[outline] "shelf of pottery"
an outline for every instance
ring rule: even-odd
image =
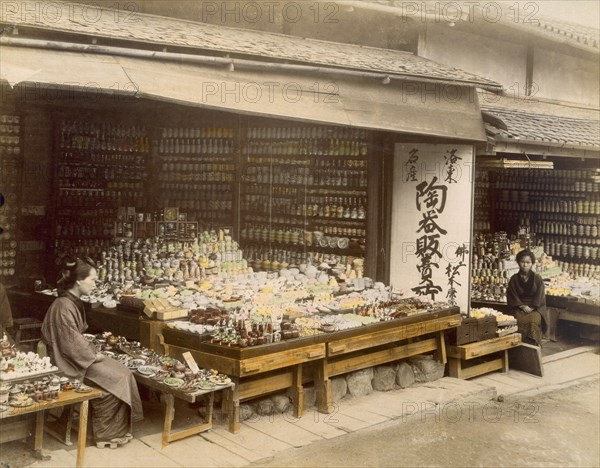
[[[197,221],[201,230],[233,226],[234,188],[236,179],[235,162],[236,151],[235,146],[234,129],[227,127],[209,127],[183,128],[159,128],[157,174],[161,208],[177,207],[187,215],[187,221]]]
[[[0,119],[0,255],[0,282],[12,284],[16,272],[19,238],[17,224],[20,207],[20,191],[22,171],[21,130],[21,117],[17,115],[1,114]]]
[[[278,128],[249,128],[242,148],[242,173],[240,187],[240,242],[244,248],[245,256],[255,269],[277,270],[291,264],[297,265],[309,262],[314,264],[325,263],[348,266],[357,275],[362,275],[366,242],[368,149],[367,133],[361,130],[320,127],[282,127]]]
[[[57,126],[56,137],[58,149],[55,155],[55,202],[54,225],[55,247],[58,252],[85,244],[88,248],[97,249],[106,248],[117,235],[117,223],[120,207],[144,207],[146,200],[146,187],[148,179],[148,160],[150,149],[150,141],[145,127],[141,126],[79,120],[64,120]]]
[[[600,253],[600,171],[595,169],[585,170],[506,170],[495,174],[496,204],[496,215],[500,224],[516,224],[530,227],[531,231],[536,233],[539,241],[544,247],[545,252],[556,259],[563,270],[577,276],[592,276],[600,271],[599,257]]]
[[[530,249],[536,258],[534,269],[542,278],[547,279],[555,278],[561,274],[561,267],[558,262],[545,252],[543,246],[535,245],[536,240],[534,235],[521,231],[517,237],[510,240],[505,232],[497,232],[493,234],[477,234],[474,239],[474,248],[472,258],[471,291],[472,300],[479,301],[506,302],[506,295],[507,287],[510,277],[519,271],[519,266],[516,260],[516,254],[524,248]]]
[[[474,205],[473,228],[474,233],[483,233],[491,231],[491,197],[489,175],[489,171],[487,170],[475,169]]]

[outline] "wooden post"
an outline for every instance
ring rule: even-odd
[[[318,360],[315,372],[315,384],[318,410],[322,413],[330,414],[333,410],[333,397],[332,393],[331,382],[328,377],[327,359]]]
[[[163,393],[166,402],[165,415],[162,437],[162,446],[163,448],[167,446],[169,442],[172,423],[174,416],[174,396],[170,393]]]
[[[294,387],[295,399],[295,417],[301,417],[304,413],[304,394],[302,382],[302,373],[303,375],[302,363],[295,366],[293,389]]]
[[[446,352],[445,341],[444,330],[437,333],[436,339],[437,347],[435,353],[435,359],[443,364],[447,364],[447,357]]]
[[[227,408],[228,428],[230,432],[235,433],[239,431],[240,427],[240,417],[239,406],[240,402],[239,395],[239,384],[240,386],[239,378],[234,378],[233,381],[235,385],[229,392],[227,400]]]
[[[209,405],[208,409],[207,422],[208,425],[212,425],[213,414],[214,406],[214,391],[209,394],[209,400],[208,405]]]
[[[461,360],[457,358],[449,358],[449,376],[455,378],[461,378]]]
[[[36,457],[41,459],[43,458],[42,451],[43,440],[44,424],[44,410],[36,412],[35,434],[34,445],[34,449]]]
[[[509,368],[508,351],[509,350],[504,350],[502,360],[502,367],[501,372],[508,372]]]
[[[88,412],[89,402],[90,401],[86,400],[80,403],[79,420],[78,432],[77,449],[77,454],[76,467],[79,468],[83,466],[87,434]]]

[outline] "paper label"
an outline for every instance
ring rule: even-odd
[[[194,374],[198,373],[200,369],[195,360],[189,351],[183,353],[182,356],[185,361]]]

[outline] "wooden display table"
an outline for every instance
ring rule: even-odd
[[[156,381],[151,378],[142,375],[137,372],[133,372],[134,377],[138,383],[162,393],[166,401],[165,413],[162,436],[162,446],[163,448],[171,442],[206,431],[212,428],[214,393],[221,390],[234,387],[232,383],[221,386],[217,386],[213,389],[207,390],[200,390],[193,392],[184,392]],[[174,402],[174,398],[178,398],[194,404],[200,396],[209,395],[207,418],[205,422],[174,432],[172,430],[172,424],[175,415]]]
[[[507,372],[509,368],[508,355],[508,349],[521,345],[521,335],[516,333],[505,336],[463,345],[453,346],[447,346],[447,353],[449,360],[449,375],[456,378],[467,379],[498,370],[503,372]],[[467,361],[485,356],[493,355],[498,353],[500,356],[496,358],[482,363],[464,367]]]
[[[102,396],[101,390],[93,389],[89,392],[85,393],[79,393],[72,391],[60,392],[58,400],[38,402],[28,407],[16,408],[11,407],[8,411],[0,412],[0,420],[3,420],[22,415],[29,414],[35,414],[36,419],[34,448],[37,456],[41,456],[43,440],[44,426],[44,412],[51,409],[64,407],[68,405],[79,404],[79,419],[78,434],[76,466],[79,467],[83,466],[85,446],[86,445],[88,410],[89,400]]]
[[[437,361],[446,364],[445,330],[459,326],[462,319],[458,308],[450,308],[420,316],[380,323],[350,331],[357,331],[344,337],[342,333],[334,333],[327,344],[327,358],[316,365],[315,383],[317,391],[317,405],[320,412],[329,413],[333,411],[333,398],[330,377],[427,353],[433,351]]]
[[[558,320],[574,322],[587,325],[591,325],[600,327],[600,306],[592,303],[584,302],[576,297],[566,296],[554,296],[546,295],[546,304],[548,308],[555,308],[558,312]],[[472,300],[471,307],[491,307],[505,313],[510,313],[509,308],[505,302],[478,301]]]
[[[315,337],[309,337],[267,345],[245,348],[230,348],[201,341],[198,335],[165,327],[163,331],[164,335],[163,345],[165,355],[178,356],[189,350],[196,361],[204,368],[216,369],[220,372],[231,376],[234,386],[224,391],[222,406],[224,412],[227,416],[231,433],[239,431],[239,401],[250,399],[264,394],[289,388],[294,388],[295,414],[299,418],[303,413],[303,364],[325,358],[325,343],[315,343]]]
[[[239,430],[239,405],[240,401],[286,389],[293,388],[295,416],[300,417],[303,413],[303,384],[313,381],[317,390],[317,405],[321,412],[331,412],[333,407],[330,377],[432,351],[436,352],[439,361],[446,363],[444,330],[460,325],[459,308],[450,308],[405,318],[392,320],[332,333],[320,333],[310,336],[276,343],[245,348],[220,346],[213,344],[197,334],[167,327],[163,329],[164,354],[177,356],[189,350],[202,367],[215,369],[232,377],[235,387],[224,392],[223,409],[227,416],[231,433]]]

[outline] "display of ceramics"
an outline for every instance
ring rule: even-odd
[[[92,391],[94,389],[90,387],[85,385],[82,385],[75,389],[75,392],[80,393],[88,393]]]
[[[10,402],[9,405],[15,407],[27,407],[33,405],[34,401],[32,398],[29,398],[26,397],[22,398],[18,398]]]
[[[184,380],[179,378],[167,378],[163,380],[163,383],[171,387],[177,388],[184,384]]]
[[[127,367],[131,369],[137,369],[141,366],[143,366],[145,365],[145,361],[142,359],[131,359],[131,360],[127,362]]]
[[[231,379],[227,376],[223,374],[219,374],[209,377],[209,381],[219,386],[227,385],[227,384],[231,383]]]
[[[143,375],[148,376],[152,376],[156,374],[160,369],[158,367],[154,366],[148,366],[142,365],[137,368],[137,372],[138,372]]]
[[[214,388],[215,388],[216,384],[211,381],[207,380],[200,380],[196,382],[196,387],[201,390],[210,390]]]

